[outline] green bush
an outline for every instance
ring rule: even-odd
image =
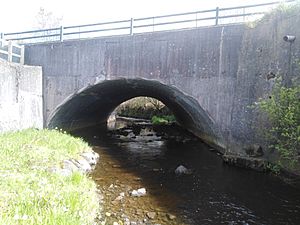
[[[176,122],[176,119],[174,115],[167,115],[163,116],[153,116],[151,119],[152,124],[156,125],[167,124],[173,123]]]
[[[272,93],[268,99],[260,100],[258,105],[261,112],[267,115],[269,126],[264,128],[264,132],[270,144],[269,147],[275,150],[279,153],[280,158],[277,163],[280,165],[283,164],[288,167],[293,168],[297,163],[300,152],[300,86],[296,85],[292,87],[285,87],[280,84],[280,80],[277,80],[274,86]]]
[[[280,18],[282,21],[282,18],[286,18],[296,16],[299,14],[300,8],[300,1],[298,0],[295,2],[287,4],[283,2],[277,6],[277,7],[264,14],[264,16],[254,21],[248,22],[247,23],[248,26],[252,28],[257,26],[258,25],[271,20],[275,20],[276,18]]]

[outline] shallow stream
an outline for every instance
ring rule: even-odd
[[[96,128],[83,130],[78,134],[88,141],[100,155],[100,160],[92,175],[103,195],[103,220],[109,225],[115,222],[122,224],[162,224],[173,225],[236,224],[300,224],[300,189],[285,183],[271,175],[229,166],[223,163],[221,157],[212,149],[204,143],[185,133],[177,135],[171,134],[163,134],[154,132],[151,127],[144,126],[135,130],[123,128],[121,133],[113,132],[100,133]],[[191,174],[176,175],[174,171],[180,164],[190,170]],[[139,197],[133,197],[130,193],[139,188],[146,188],[146,195]]]

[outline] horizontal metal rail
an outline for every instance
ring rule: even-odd
[[[32,36],[21,37],[17,38],[19,37],[13,38],[7,38],[6,40],[16,41],[19,40],[33,39],[42,38],[49,37],[53,37],[60,36],[59,32],[58,34],[50,34],[46,35]]]
[[[49,29],[41,29],[37,30],[25,31],[21,32],[7,33],[3,35],[17,35],[22,34],[37,33],[44,32],[55,31],[59,31],[60,28],[51,28]]]
[[[152,19],[168,18],[169,17],[183,16],[197,14],[212,12],[214,12],[217,10],[215,9],[210,9],[208,10],[197,11],[182,13],[173,14],[158,16],[149,17],[139,18],[135,19],[135,21],[147,20]]]
[[[64,33],[64,35],[68,35],[81,34],[87,33],[98,32],[108,31],[121,30],[128,29],[131,27],[126,26],[128,27],[109,28],[101,29],[89,30],[85,31],[71,32]]]
[[[220,10],[229,10],[238,9],[249,8],[258,7],[267,6],[276,5],[284,3],[289,3],[296,2],[296,0],[286,0],[284,1],[278,1],[274,2],[264,3],[249,5],[238,6],[232,7],[221,8]]]
[[[87,36],[93,33],[97,34],[99,36],[108,35],[131,34],[136,33],[149,32],[149,30],[144,30],[151,28],[150,32],[153,32],[157,27],[156,31],[162,30],[166,30],[188,28],[202,26],[198,23],[207,21],[203,26],[216,25],[245,22],[249,21],[248,17],[261,15],[265,14],[267,10],[262,9],[261,8],[280,4],[282,1],[273,2],[232,7],[220,8],[189,12],[148,17],[125,20],[112,21],[97,23],[62,27],[47,29],[35,30],[1,34],[0,38],[8,40],[22,41],[25,44],[28,39],[32,42],[61,41],[65,39],[73,39],[94,37],[96,36]],[[244,12],[248,9],[261,9],[251,12]],[[297,0],[286,0],[285,3],[291,3]],[[243,18],[243,21],[238,21],[239,16]],[[243,13],[235,12],[242,9],[243,9]],[[175,28],[171,28],[171,24],[175,26]],[[228,14],[231,10],[234,13]],[[227,20],[231,18],[234,20]]]
[[[64,27],[65,29],[76,28],[80,28],[94,26],[105,25],[116,24],[121,23],[130,22],[130,20],[121,20],[119,21],[114,21],[106,22],[98,23],[90,24],[80,25],[70,26]]]

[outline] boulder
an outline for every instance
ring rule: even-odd
[[[131,196],[136,197],[140,197],[146,195],[146,189],[145,188],[141,188],[137,190],[133,190],[131,193]]]
[[[64,176],[68,176],[72,174],[73,172],[78,171],[86,173],[91,171],[93,166],[96,164],[99,158],[99,156],[97,153],[93,152],[85,152],[80,155],[79,159],[71,159],[65,160],[61,163],[61,167],[59,168],[52,168],[51,171],[58,173]]]
[[[228,164],[233,165],[240,167],[252,169],[259,171],[265,171],[267,167],[267,161],[261,158],[252,157],[236,155],[226,154],[225,153],[222,157],[224,162]]]
[[[97,161],[98,163],[99,158],[99,154],[93,151],[91,152],[85,152],[81,154],[82,157],[87,160],[87,162],[91,165],[96,165]]]
[[[182,165],[181,165],[177,167],[175,171],[175,174],[178,175],[188,175],[192,173],[193,172],[189,169],[188,169]]]
[[[155,220],[156,214],[155,212],[154,212],[147,212],[146,214],[148,218],[153,220],[154,218]]]
[[[91,165],[84,159],[81,159],[77,160],[71,159],[70,161],[76,166],[77,166],[79,170],[86,173],[86,172],[90,172],[92,169]]]
[[[253,157],[260,157],[264,155],[264,154],[263,150],[261,146],[257,144],[254,144],[250,145],[245,148],[244,149],[247,155]]]
[[[176,216],[171,214],[167,214],[168,219],[170,220],[174,220],[176,217]]]

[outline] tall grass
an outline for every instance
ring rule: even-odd
[[[60,164],[64,159],[77,158],[81,152],[89,150],[88,145],[81,140],[60,132],[56,131],[28,129],[23,131],[6,133],[0,135],[0,223],[2,225],[28,224],[29,225],[72,225],[93,224],[97,213],[99,209],[95,183],[85,175],[75,171],[71,176],[63,176],[57,173],[52,172],[51,168],[60,166]]]

